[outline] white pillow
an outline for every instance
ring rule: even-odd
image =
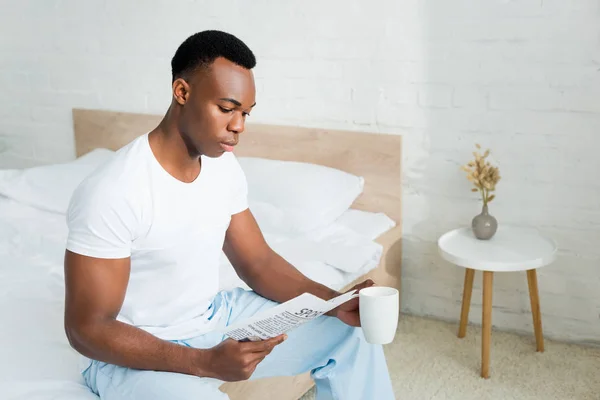
[[[382,212],[376,213],[353,209],[349,209],[342,214],[336,221],[336,223],[340,224],[372,240],[376,239],[381,235],[396,226],[396,222]]]
[[[271,231],[301,233],[329,225],[346,211],[364,190],[364,178],[340,170],[311,163],[275,160],[250,157],[239,157],[238,159],[248,182],[248,197],[250,208],[256,215],[259,224]]]
[[[273,243],[269,245],[280,255],[294,265],[306,261],[319,261],[344,272],[355,273],[362,271],[368,265],[377,264],[380,260],[384,246],[365,237],[338,223],[334,223],[323,229],[313,234]]]
[[[65,214],[74,191],[84,178],[114,155],[113,151],[106,149],[96,149],[78,158],[67,163],[45,165],[24,169],[10,169],[0,170],[0,194],[24,204],[48,211]]]

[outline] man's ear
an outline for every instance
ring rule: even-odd
[[[178,78],[173,82],[172,87],[173,97],[178,104],[183,105],[188,101],[190,93],[190,87],[188,83],[182,78]]]

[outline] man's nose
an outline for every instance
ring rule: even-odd
[[[228,130],[239,134],[243,132],[245,123],[243,116],[239,113],[235,113],[228,126]]]

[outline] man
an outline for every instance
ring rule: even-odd
[[[245,120],[255,105],[254,54],[238,38],[224,32],[206,31],[191,36],[180,45],[172,60],[172,102],[161,123],[153,130],[131,142],[116,153],[113,159],[86,179],[73,195],[67,216],[69,229],[65,262],[66,300],[65,329],[71,345],[84,356],[83,377],[90,388],[104,400],[139,399],[223,399],[228,397],[217,389],[224,382],[312,372],[320,399],[392,399],[393,395],[382,347],[367,344],[359,327],[358,303],[355,299],[322,316],[279,337],[259,342],[239,342],[224,338],[217,330],[307,292],[328,300],[340,294],[307,278],[268,247],[247,205],[245,177],[232,152],[244,129]],[[239,289],[228,292],[219,291],[219,258],[222,250],[252,291]],[[368,281],[358,285],[358,289],[374,284]]]

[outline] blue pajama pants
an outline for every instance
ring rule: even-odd
[[[309,371],[316,384],[318,400],[386,400],[395,399],[382,346],[368,344],[365,340],[361,329],[348,326],[335,318],[322,316],[288,332],[288,339],[278,346],[259,364],[250,379],[278,376],[293,376]],[[94,361],[82,374],[89,388],[103,400],[181,400],[185,399],[220,400],[229,399],[219,388],[223,381],[175,373],[131,369]],[[217,310],[222,309],[221,317],[227,325],[246,319],[277,304],[250,291],[236,289],[220,292],[214,299],[213,305]],[[215,332],[210,332],[192,339],[173,342],[196,348],[210,348],[225,340],[223,336]]]

